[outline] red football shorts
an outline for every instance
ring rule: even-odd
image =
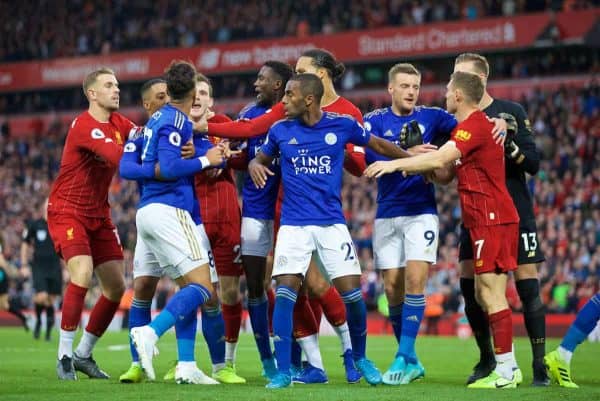
[[[110,218],[93,218],[48,212],[48,222],[49,232],[54,244],[56,252],[66,261],[75,256],[82,255],[91,255],[94,267],[106,262],[113,260],[123,260],[123,251],[117,230]]]
[[[205,230],[210,242],[214,258],[216,271],[218,276],[241,276],[243,272],[241,261],[241,221],[236,222],[210,223],[204,223]]]
[[[516,223],[499,225],[474,227],[469,228],[474,258],[474,264],[475,274],[479,274],[493,272],[507,272],[516,270],[517,264],[519,225]]]

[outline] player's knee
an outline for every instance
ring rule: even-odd
[[[134,280],[134,295],[136,299],[141,300],[150,300],[153,298],[156,287],[156,279],[149,277],[139,277]]]
[[[239,289],[235,286],[226,286],[228,287],[223,286],[220,290],[222,302],[225,304],[231,305],[236,304],[239,300]]]
[[[120,301],[126,289],[125,284],[122,280],[121,282],[118,282],[103,290],[104,296],[109,299],[116,302]]]
[[[322,296],[329,290],[330,286],[330,284],[325,280],[321,278],[322,279],[317,279],[311,282],[308,287],[309,295],[309,296],[313,298],[317,297],[317,298]]]
[[[406,275],[405,292],[413,294],[422,294],[424,291],[427,276],[423,277],[423,275],[418,273],[410,273]]]

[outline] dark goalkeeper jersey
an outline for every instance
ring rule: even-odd
[[[531,126],[525,111],[520,104],[505,100],[495,99],[488,107],[483,110],[489,117],[497,117],[501,113],[507,113],[514,116],[518,125],[518,131],[513,139],[525,157],[523,161],[519,164],[505,155],[506,183],[509,192],[512,198],[519,215],[521,224],[524,225],[535,221],[532,197],[527,186],[525,174],[526,172],[532,175],[536,174],[539,168],[540,154],[534,142]]]

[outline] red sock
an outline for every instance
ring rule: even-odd
[[[323,312],[330,323],[334,326],[339,326],[346,322],[346,307],[339,293],[335,287],[331,286],[321,297],[315,299],[319,302]],[[310,305],[313,305],[312,301]],[[314,313],[314,306],[313,311]]]
[[[80,320],[86,294],[88,289],[77,285],[70,282],[67,286],[63,298],[62,312],[61,325],[61,329],[67,331],[74,331],[76,330]]]
[[[489,315],[489,321],[491,326],[494,343],[495,354],[504,354],[512,351],[512,316],[510,308]]]
[[[275,294],[273,288],[270,287],[266,292],[268,299],[268,316],[269,332],[272,337],[273,334],[273,315],[275,303]]]
[[[105,331],[111,322],[115,314],[119,307],[120,302],[115,302],[110,300],[103,295],[101,295],[91,312],[89,321],[86,327],[86,331],[98,337],[102,336]]]
[[[242,309],[242,305],[240,301],[236,304],[232,305],[223,304],[221,305],[225,328],[225,341],[230,343],[234,343],[238,342],[239,332],[240,332]]]
[[[318,327],[312,310],[308,301],[308,297],[305,295],[299,295],[294,307],[293,320],[293,333],[295,338],[300,338],[312,335],[318,333]]]

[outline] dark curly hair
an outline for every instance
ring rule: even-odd
[[[300,55],[303,57],[308,57],[312,58],[312,63],[314,66],[323,68],[327,70],[330,78],[334,81],[341,77],[345,71],[345,67],[343,63],[336,60],[332,53],[324,49],[316,48],[305,51]]]
[[[169,66],[165,71],[164,78],[167,84],[167,90],[169,95],[173,101],[183,100],[191,91],[195,89],[196,77],[197,72],[193,64],[189,62],[180,60],[173,60]]]

